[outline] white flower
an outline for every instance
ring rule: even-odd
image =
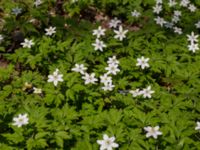
[[[103,51],[103,48],[106,47],[106,46],[103,41],[101,41],[98,39],[96,39],[96,42],[92,44],[95,48],[95,50],[98,50]]]
[[[119,64],[119,62],[116,58],[116,56],[111,57],[107,58],[110,59],[106,62],[109,64]]]
[[[176,22],[180,21],[180,17],[175,15],[172,17],[172,22],[174,23],[178,23]]]
[[[16,16],[22,13],[22,8],[16,7],[12,9],[12,13],[16,15]]]
[[[100,82],[105,84],[110,83],[112,83],[112,78],[106,74],[105,74],[101,76],[100,77]]]
[[[175,27],[173,28],[175,33],[182,34],[182,29],[177,27]]]
[[[141,67],[143,70],[146,66],[148,69],[149,65],[148,63],[149,59],[150,58],[145,58],[142,56],[141,58],[137,58],[137,62],[136,66],[141,66]]]
[[[118,64],[109,64],[108,67],[107,67],[104,69],[108,71],[107,74],[111,74],[116,75],[118,71],[119,72],[120,71],[118,67]]]
[[[34,87],[33,88],[34,92],[33,93],[37,94],[41,94],[42,93],[42,89]]]
[[[37,7],[42,4],[42,1],[40,0],[35,0],[34,5]]]
[[[28,119],[27,114],[19,114],[18,117],[14,117],[13,120],[14,121],[13,125],[19,127],[23,126],[24,125],[28,124],[29,118]]]
[[[157,14],[159,14],[162,10],[162,5],[158,5],[157,3],[157,5],[153,7],[153,12]]]
[[[196,28],[200,29],[200,20],[195,24]]]
[[[195,12],[196,10],[196,6],[195,6],[192,4],[190,4],[188,8],[191,12]]]
[[[95,84],[96,80],[97,82],[98,80],[99,79],[95,78],[95,73],[90,73],[92,74],[85,73],[83,77],[81,78],[85,80],[85,84],[89,84],[90,83]]]
[[[93,35],[96,35],[98,39],[99,38],[101,38],[99,37],[105,35],[105,31],[107,30],[103,29],[100,25],[98,28],[99,29],[93,30]]]
[[[120,25],[119,30],[115,30],[113,31],[117,34],[113,37],[120,40],[121,42],[126,36],[126,32],[127,34],[128,30],[123,30],[122,25],[121,27]]]
[[[173,22],[166,22],[165,25],[166,28],[171,28],[169,29],[173,28],[174,24]]]
[[[181,0],[180,6],[187,7],[190,2],[189,0]]]
[[[137,18],[141,15],[140,12],[139,12],[136,10],[132,11],[131,14],[132,16]]]
[[[103,136],[103,140],[97,140],[97,142],[100,146],[100,150],[113,150],[111,149],[116,148],[120,146],[118,144],[113,141],[115,141],[115,137],[114,136],[109,138],[108,135],[104,134]]]
[[[164,19],[158,16],[155,18],[154,19],[156,22],[156,24],[159,24],[162,28],[163,26],[166,22]]]
[[[88,68],[84,67],[84,64],[75,64],[75,67],[71,69],[73,70],[71,71],[80,72],[78,73],[84,74],[86,69]]]
[[[24,42],[23,42],[20,44],[24,47],[22,48],[31,48],[31,46],[35,44],[34,43],[32,40],[25,39]]]
[[[144,129],[147,133],[146,134],[147,139],[148,138],[152,136],[154,139],[157,139],[158,135],[162,135],[162,132],[159,131],[159,126],[154,127],[146,126],[148,127],[144,127]]]
[[[169,4],[168,2],[169,7],[172,7],[176,5],[178,3],[174,0],[169,0]]]
[[[45,29],[46,32],[45,35],[49,35],[50,36],[56,33],[56,27],[54,27],[50,26],[50,27]]]
[[[141,92],[140,90],[140,94],[144,95],[143,96],[143,98],[151,98],[151,94],[153,94],[155,92],[151,90],[151,86],[146,87],[148,88],[142,90]]]
[[[200,122],[197,121],[196,125],[197,124],[197,126],[195,128],[195,130],[200,130]]]
[[[58,74],[59,70],[57,68],[53,73],[52,75],[48,75],[48,82],[53,82],[55,87],[56,85],[57,87],[58,82],[63,82],[63,77],[62,79],[63,75],[62,74]]]
[[[118,25],[119,24],[121,23],[121,20],[118,20],[116,17],[109,22],[109,27],[112,28],[116,28]]]
[[[101,88],[105,91],[112,91],[115,86],[115,85],[112,84],[112,82],[107,82],[109,83],[104,83],[104,86]]]
[[[192,43],[189,45],[188,44],[189,51],[192,51],[193,53],[197,51],[195,50],[199,50],[199,48],[198,44]]]
[[[4,37],[0,34],[0,43],[3,41]]]
[[[141,95],[141,93],[139,89],[135,89],[137,90],[130,90],[129,93],[131,93],[133,97],[137,97],[137,96]]]
[[[181,15],[181,11],[176,10],[175,12],[174,10],[174,15],[180,17]]]
[[[194,32],[191,32],[191,35],[187,35],[188,39],[188,41],[193,42],[191,43],[195,42],[198,42],[198,39],[199,35],[195,35]]]

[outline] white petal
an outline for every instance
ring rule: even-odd
[[[144,130],[148,132],[151,131],[151,127],[149,126],[145,127],[144,126]]]
[[[146,136],[148,138],[153,135],[149,133],[147,133]]]
[[[157,139],[157,134],[153,134],[152,136],[156,139]]]
[[[158,135],[162,135],[162,132],[158,131],[155,133]]]
[[[113,143],[115,141],[115,137],[113,136],[114,137],[110,137],[110,139]]]
[[[97,140],[97,143],[101,145],[105,142],[102,140]]]
[[[153,128],[155,129],[153,130],[157,130],[158,131],[160,127],[158,126],[157,126]]]
[[[55,86],[57,86],[58,82],[59,81],[55,80],[53,81]]]
[[[103,137],[104,140],[108,140],[109,138],[107,134],[104,134]]]
[[[119,147],[120,146],[116,143],[112,143],[111,146],[115,148]]]

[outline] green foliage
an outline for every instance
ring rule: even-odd
[[[172,150],[195,150],[200,148],[199,140],[200,136],[199,131],[194,130],[196,123],[199,119],[200,107],[199,95],[200,83],[200,59],[199,52],[193,53],[187,50],[186,34],[178,35],[167,29],[160,28],[153,22],[154,16],[152,8],[155,4],[155,0],[79,0],[78,2],[64,1],[61,6],[54,0],[44,0],[40,6],[35,7],[32,0],[23,1],[1,0],[0,5],[0,18],[2,15],[3,23],[0,22],[0,32],[5,38],[0,44],[0,136],[0,149],[5,150],[25,149],[29,150],[52,149],[93,150],[99,149],[97,142],[105,134],[115,137],[120,150],[149,150],[153,149]],[[95,84],[85,84],[81,74],[71,71],[75,64],[84,64],[88,69],[88,73],[94,72],[98,78],[105,73],[108,57],[116,56],[119,61],[120,72],[116,76],[112,76],[115,87],[112,91],[102,91],[102,85],[99,81]],[[113,31],[105,25],[110,19],[115,17],[121,18],[124,29],[128,29],[127,38],[122,41],[115,40]],[[200,14],[198,10],[192,17],[189,11],[181,8],[183,15],[180,25],[183,29],[184,33],[188,34],[192,31],[198,32],[193,26]],[[100,25],[106,28],[106,34],[102,39],[107,45],[103,52],[95,51],[92,45],[95,39],[91,32]],[[150,85],[154,92],[150,99],[140,96],[134,97],[127,91],[144,88]],[[163,135],[155,139],[145,137],[144,127],[159,125]],[[13,125],[13,119],[17,114],[27,113],[29,118],[29,124],[20,128]],[[57,87],[47,81],[48,76],[54,72],[57,67],[62,75],[64,82],[59,82]],[[22,38],[32,39],[35,44],[30,48],[23,48],[19,39],[15,39],[16,32],[21,32]],[[145,69],[136,66],[137,59],[142,56],[149,59],[150,67]],[[56,27],[56,34],[47,37],[44,30],[50,26]],[[172,10],[164,3],[164,15],[167,19],[171,17]],[[134,9],[143,12],[141,18],[132,18],[131,13]],[[12,14],[12,9],[17,7],[22,8],[22,13],[18,15]],[[38,94],[33,92],[33,87],[42,88],[42,93]],[[195,1],[196,6],[200,7],[200,1]],[[28,89],[25,85],[26,83],[32,84]],[[99,16],[107,19],[98,20]]]

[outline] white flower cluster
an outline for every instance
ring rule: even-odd
[[[157,15],[159,15],[154,19],[156,23],[156,24],[161,25],[159,26],[173,29],[174,33],[180,34],[184,33],[182,32],[182,28],[176,26],[176,25],[180,20],[182,18],[180,18],[182,14],[181,11],[177,10],[174,10],[174,11],[171,21],[167,21],[163,18],[159,16],[163,9],[163,4],[162,0],[156,0],[156,3],[154,7],[153,5],[153,12]],[[196,7],[195,5],[191,4],[192,3],[188,0],[181,0],[179,4],[180,5],[179,6],[187,8],[192,12],[195,12],[197,8]],[[178,4],[179,3],[174,0],[168,0],[168,3],[169,7],[173,7],[177,5],[178,5]],[[200,28],[200,22],[197,22],[199,23],[195,24],[197,28]]]
[[[104,69],[107,70],[107,73],[103,74],[105,75],[100,76],[100,82],[104,84],[105,85],[101,88],[105,91],[109,90],[109,91],[113,90],[114,86],[115,87],[112,83],[112,79],[110,75],[109,77],[109,74],[115,75],[120,71],[118,67],[119,62],[116,58],[116,56],[112,56],[114,57],[109,57],[109,60],[107,61],[108,65],[109,66]],[[88,73],[84,71],[87,69],[83,64],[75,64],[75,66],[76,67],[72,68],[72,71],[81,73],[83,75],[82,78],[83,79],[85,80],[85,84],[95,84],[98,80],[99,79],[95,78],[95,73],[88,74]]]
[[[85,84],[91,84],[89,83],[94,84],[99,80],[96,78],[95,77],[95,73],[92,73],[90,74],[86,72],[87,68],[83,65],[85,64],[75,64],[75,67],[71,69],[72,71],[77,72],[81,74],[82,74],[82,79],[86,80],[85,81]]]
[[[131,93],[133,97],[137,97],[142,95],[144,99],[145,98],[151,98],[151,95],[156,91],[151,90],[151,86],[148,86],[148,87],[141,90],[139,89],[134,90],[130,90],[129,93]]]
[[[103,140],[97,140],[97,142],[100,146],[100,150],[112,150],[114,148],[118,148],[119,146],[119,144],[115,142],[115,136],[110,137],[106,134],[103,135]],[[159,131],[159,128],[161,127],[157,126],[153,127],[149,126],[145,127],[144,126],[144,130],[147,132],[146,135],[147,138],[152,137],[155,139],[157,139],[158,136],[163,134],[161,133],[163,132]]]
[[[33,40],[28,40],[30,39],[25,38],[24,42],[21,43],[22,47],[25,48],[31,48],[35,43],[34,44]],[[50,27],[45,29],[46,32],[45,35],[50,36],[56,33],[56,27],[54,27],[50,26]],[[0,37],[0,43],[1,41],[1,35]]]
[[[191,35],[187,35],[188,40],[187,38],[187,40],[191,43],[188,45],[189,51],[192,51],[194,53],[197,51],[195,50],[199,50],[198,39],[199,35],[195,35],[194,32],[191,32]]]
[[[115,87],[112,83],[112,77],[108,76],[108,74],[103,74],[105,75],[100,76],[100,82],[104,84],[105,85],[101,88],[105,91],[109,90],[109,91],[113,90],[114,86]]]
[[[105,85],[101,88],[105,91],[112,91],[115,86],[112,82],[112,77],[108,75],[115,75],[120,71],[119,66],[119,62],[116,58],[116,56],[112,56],[114,57],[109,57],[107,62],[108,66],[104,69],[108,72],[100,76],[100,82]],[[169,28],[173,28],[175,33],[182,34],[182,29],[173,25],[180,22],[181,12],[175,9],[171,22],[168,22],[159,16],[155,19],[156,23],[160,25],[160,26],[164,26]],[[82,64],[76,64],[72,71],[80,73],[85,81],[85,84],[94,84],[99,80],[95,77],[95,73],[90,74],[86,72],[87,68]],[[106,134],[103,135],[103,140],[97,140],[97,142],[100,146],[100,150],[111,150],[114,148],[118,148],[119,144],[115,143],[115,136],[110,137]],[[114,30],[115,34],[117,34],[113,37],[122,41],[126,36],[127,30],[123,30],[122,26],[120,25],[121,21],[116,18],[110,21],[109,28],[115,28],[119,27],[119,30]],[[103,50],[106,46],[103,41],[99,40],[100,37],[105,35],[106,30],[99,26],[97,30],[93,30],[93,35],[97,36],[96,42],[92,44],[96,50],[104,51]],[[151,89],[151,85],[141,90],[139,89],[129,91],[133,97],[141,96],[141,95],[145,98],[151,98],[151,95],[155,92]],[[189,50],[195,53],[197,49],[199,51],[198,40],[199,35],[195,35],[194,32],[191,32],[191,35],[187,35],[190,45],[188,45]],[[160,127],[158,126],[153,127],[149,126],[143,128],[146,132],[146,138],[152,137],[156,140],[158,136],[163,134],[160,130],[159,132]],[[23,125],[27,125],[29,122],[28,114],[20,114],[16,117],[13,118],[13,125],[18,127],[22,127]],[[48,82],[53,82],[54,86],[58,86],[58,82],[63,82],[63,74],[60,74],[58,69],[55,69],[52,75],[48,75]],[[137,63],[136,66],[140,66],[142,70],[149,67],[148,60],[150,59],[142,57],[137,59]],[[180,6],[189,8],[188,9],[192,12],[196,11],[196,7],[192,4],[191,5],[189,0],[181,0]],[[159,15],[162,10],[162,0],[156,0],[156,4],[153,8],[153,12]],[[20,44],[25,48],[31,48],[35,43],[31,40],[26,39]],[[56,27],[49,26],[51,27],[45,29],[47,37],[56,33]],[[168,4],[170,8],[177,5],[177,2],[174,0],[169,0]],[[38,94],[43,93],[41,89],[33,87],[34,93]],[[139,17],[141,14],[135,10],[131,13],[133,17]],[[34,4],[37,8],[42,2],[41,0],[36,0]],[[197,120],[195,130],[200,130],[200,122]],[[200,20],[195,24],[196,28],[200,28]],[[3,35],[0,35],[0,44],[3,39]],[[73,0],[76,1],[78,0]]]
[[[106,91],[109,90],[111,91],[114,87],[114,85],[112,83],[112,78],[108,76],[109,74],[116,75],[120,70],[118,68],[119,61],[117,60],[115,56],[111,57],[113,58],[109,58],[108,63],[108,67],[105,68],[108,72],[102,76],[100,76],[101,82],[102,83],[104,83],[104,87],[101,88]],[[73,70],[71,71],[77,72],[81,74],[82,74],[82,79],[86,80],[85,81],[85,84],[95,84],[98,80],[99,79],[95,78],[95,73],[92,73],[90,74],[86,72],[87,68],[82,64],[75,64],[75,67],[71,69]],[[63,82],[63,75],[58,73],[59,71],[57,68],[53,73],[53,74],[48,76],[48,82],[53,82],[55,87],[56,85],[57,87],[58,82]],[[36,90],[38,91],[37,88]],[[37,91],[36,93],[38,93]]]
[[[119,146],[119,144],[115,142],[115,136],[110,137],[106,134],[103,135],[103,140],[97,140],[97,142],[100,146],[100,150],[112,150],[114,148],[118,148]],[[164,134],[159,130],[161,128],[158,126],[153,127],[151,126],[146,126],[148,127],[144,127],[144,129],[146,132],[146,136],[147,138],[154,137],[152,138],[157,139],[159,135],[160,135]],[[29,119],[27,114],[26,113],[24,114],[19,114],[18,117],[14,117],[13,120],[14,121],[13,125],[18,127],[22,127],[23,125],[27,125],[29,123]],[[200,122],[197,121],[196,124],[195,130],[200,130]]]
[[[177,10],[174,10],[174,12],[171,21],[165,21],[163,17],[157,16],[154,20],[157,22],[155,23],[161,26],[161,27],[165,26],[166,28],[170,28],[174,30],[174,33],[181,34],[183,33],[182,28],[176,26],[176,25],[180,20],[181,15],[182,15],[181,11]],[[198,39],[198,35],[194,35],[193,31],[191,34],[192,35],[187,35],[188,39],[188,41],[191,43],[188,46],[189,51],[196,52],[196,50],[199,50],[198,42],[197,37]],[[191,12],[195,12],[197,9],[195,5],[193,4],[191,4],[190,0],[181,0],[179,4],[179,5],[181,7],[188,8]],[[160,14],[163,9],[163,4],[162,0],[156,0],[156,4],[153,8],[153,12],[158,15]],[[169,0],[168,3],[169,7],[173,7],[177,5],[179,3],[174,0]],[[198,21],[195,25],[198,30],[200,27],[200,21]]]
[[[116,56],[114,56],[112,57],[107,58],[110,60],[107,61],[108,65],[105,69],[106,71],[107,69],[107,73],[103,74],[105,75],[100,76],[100,78],[101,80],[99,81],[105,85],[101,88],[105,91],[110,90],[108,91],[114,90],[112,89],[116,86],[112,84],[112,77],[108,76],[110,74],[115,75],[121,70],[117,67],[119,66],[119,62],[116,58]]]
[[[92,44],[95,48],[95,50],[98,50],[103,51],[103,48],[107,47],[106,46],[103,41],[99,40],[100,37],[105,35],[105,33],[106,29],[104,29],[100,26],[99,25],[98,29],[93,30],[93,35],[96,35],[96,39],[95,43],[92,43]]]
[[[103,52],[103,48],[106,48],[107,47],[105,43],[101,40],[99,39],[100,37],[105,35],[105,33],[106,29],[105,29],[100,26],[99,25],[98,29],[93,30],[93,35],[97,36],[96,37],[95,43],[92,43],[92,47],[93,45],[96,52],[98,50],[102,52]],[[123,27],[121,26],[119,26],[119,30],[114,30],[114,31],[116,35],[113,37],[120,40],[121,42],[125,37],[126,39],[126,32],[127,34],[128,30],[123,30]],[[112,27],[116,28],[121,21],[116,18],[114,18],[114,19],[110,21],[109,26],[109,27],[113,28]]]
[[[118,68],[119,62],[116,58],[116,56],[112,56],[114,57],[109,57],[107,63],[108,63],[108,67],[107,67],[104,69],[108,71],[107,74],[109,74],[116,75],[118,71],[119,73],[120,70]]]
[[[130,90],[129,93],[131,93],[133,97],[137,97],[142,95],[144,99],[145,98],[151,98],[151,95],[155,92],[151,90],[151,86],[148,86],[148,87],[141,90],[139,89],[134,90]],[[148,60],[149,62],[149,58],[145,58],[143,55],[141,58],[137,58],[137,62],[136,66],[140,66],[143,70],[144,69],[149,67]]]

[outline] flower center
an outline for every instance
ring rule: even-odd
[[[56,75],[54,75],[54,80],[57,80],[58,78],[58,76]]]
[[[23,118],[21,118],[20,117],[19,122],[23,122]]]
[[[93,79],[90,75],[89,80],[93,80]]]
[[[108,146],[109,144],[110,146],[111,142],[110,140],[106,140],[105,142]]]
[[[153,127],[150,131],[151,134],[154,134],[155,133],[155,129]]]
[[[114,71],[115,69],[115,67],[111,67],[111,70]]]

